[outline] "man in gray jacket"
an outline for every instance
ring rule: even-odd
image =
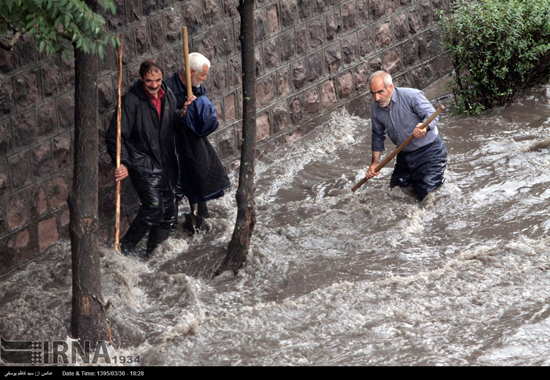
[[[419,200],[423,200],[427,194],[438,188],[444,181],[444,173],[447,162],[447,152],[436,125],[438,117],[431,122],[425,130],[418,127],[434,113],[435,109],[420,90],[394,87],[389,73],[382,71],[378,71],[370,76],[370,88],[374,101],[371,108],[372,140],[372,160],[366,176],[370,179],[380,173],[374,170],[379,165],[381,153],[384,149],[384,142],[387,134],[395,145],[399,147],[411,134],[416,137],[397,156],[395,168],[390,181],[390,187],[398,186],[404,188],[411,187],[415,195]]]

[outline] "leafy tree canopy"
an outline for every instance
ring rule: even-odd
[[[116,46],[118,42],[117,38],[107,33],[104,29],[105,19],[99,14],[94,12],[84,1],[78,0],[1,0],[0,5],[0,37],[0,47],[10,50],[19,37],[25,33],[34,36],[39,43],[40,52],[45,51],[48,55],[61,50],[63,58],[67,58],[73,49],[65,42],[70,41],[75,47],[86,53],[93,54],[97,53],[102,59],[104,55],[104,47],[110,43]],[[114,14],[116,10],[113,0],[98,0],[97,3],[104,9]]]

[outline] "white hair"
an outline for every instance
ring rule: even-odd
[[[203,55],[199,53],[194,52],[189,54],[189,63],[190,69],[196,71],[194,72],[198,73],[202,72],[205,65],[210,69],[211,64],[210,63],[209,59],[207,58]],[[185,66],[184,66],[182,71],[185,72]]]
[[[388,73],[384,71],[380,70],[381,71],[377,71],[370,76],[369,80],[369,84],[373,82],[374,79],[381,77],[383,81],[385,88],[388,88],[388,86],[393,84],[391,75]]]

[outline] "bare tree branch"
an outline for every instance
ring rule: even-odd
[[[18,31],[16,32],[15,32],[12,38],[8,41],[2,38],[0,38],[0,47],[5,50],[10,51],[14,48],[13,47],[22,34]]]
[[[14,48],[13,47],[18,40],[21,36],[22,34],[19,30],[18,28],[14,27],[10,20],[9,20],[2,14],[0,14],[0,16],[4,21],[10,27],[14,33],[14,34],[11,39],[10,38],[8,42],[5,38],[0,38],[0,47],[5,50],[10,51]]]

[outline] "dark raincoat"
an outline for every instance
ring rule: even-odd
[[[178,201],[185,196],[193,203],[198,203],[224,196],[224,190],[231,186],[230,182],[225,169],[215,150],[208,139],[207,136],[216,130],[218,126],[217,116],[215,108],[207,97],[206,89],[202,85],[198,87],[192,87],[193,93],[197,98],[188,108],[185,117],[179,120],[180,126],[177,137],[177,149],[180,167],[179,183],[176,190],[176,197]],[[166,85],[173,91],[177,101],[177,108],[181,109],[187,99],[187,88],[180,80],[177,72],[166,81]]]
[[[176,100],[172,91],[163,84],[162,88],[165,93],[161,105],[161,116],[160,120],[157,112],[144,90],[142,81],[138,80],[122,98],[121,109],[121,163],[128,169],[131,181],[140,198],[142,204],[137,217],[144,219],[149,225],[160,225],[166,228],[172,227],[175,220],[175,201],[174,196],[179,174],[178,162],[175,143],[176,129]],[[117,116],[115,112],[105,137],[108,151],[114,163],[116,162]]]

